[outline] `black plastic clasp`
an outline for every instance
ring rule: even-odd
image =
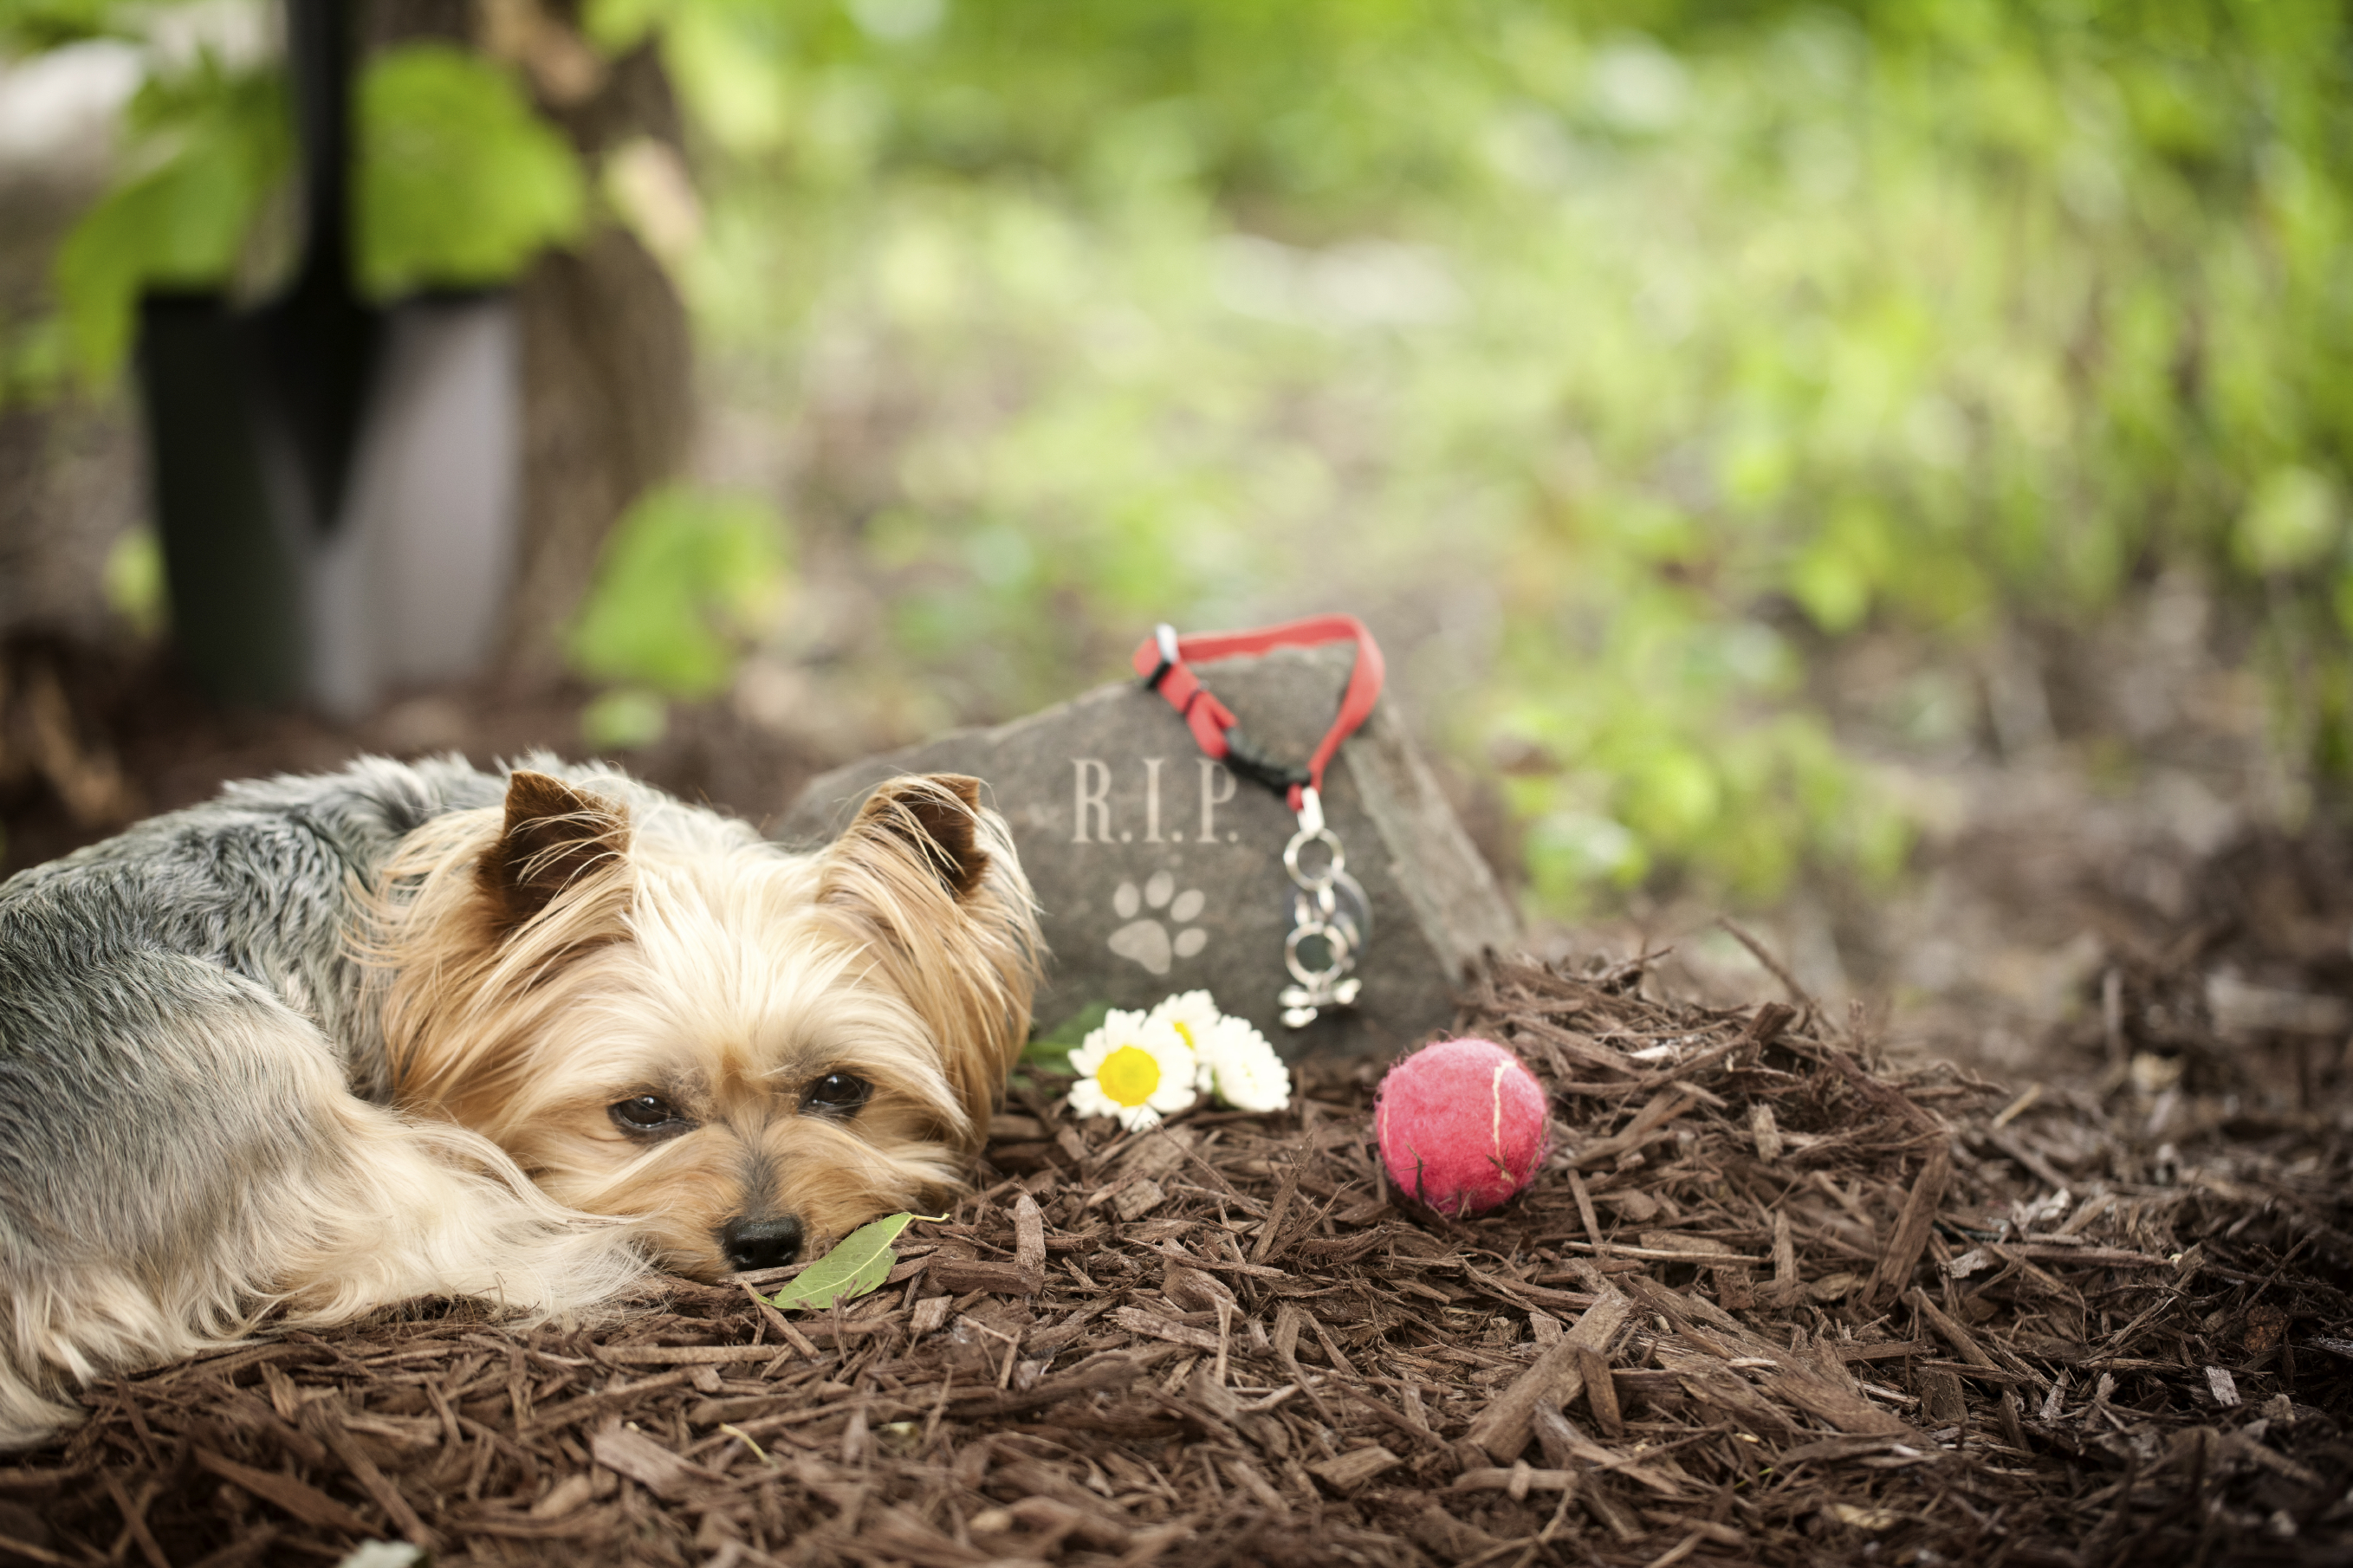
[[[1228,763],[1235,772],[1286,798],[1293,786],[1303,787],[1311,783],[1311,775],[1306,769],[1283,763],[1265,753],[1237,727],[1227,731]]]

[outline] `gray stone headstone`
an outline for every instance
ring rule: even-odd
[[[1284,1027],[1277,994],[1292,982],[1282,961],[1293,889],[1281,858],[1297,820],[1274,793],[1200,755],[1185,723],[1160,696],[1132,681],[1096,689],[1061,706],[994,729],[957,731],[926,743],[844,766],[816,780],[776,831],[781,839],[812,844],[838,834],[875,784],[903,773],[957,772],[980,777],[1008,823],[1039,903],[1051,960],[1035,1018],[1043,1032],[1097,1004],[1145,1008],[1175,991],[1208,988],[1223,1010],[1250,1018],[1284,1055],[1391,1053],[1447,1025],[1462,969],[1490,947],[1508,952],[1519,936],[1514,912],[1386,700],[1342,750],[1325,776],[1324,813],[1370,905],[1372,931],[1356,966],[1364,986],[1355,1008],[1325,1011],[1303,1030]],[[1354,657],[1351,648],[1293,649],[1198,666],[1198,674],[1271,756],[1304,763],[1332,721]]]

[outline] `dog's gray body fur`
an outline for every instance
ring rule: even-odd
[[[455,1129],[419,1127],[384,1110],[390,1080],[366,970],[351,949],[355,892],[380,872],[403,837],[440,813],[497,805],[506,782],[454,760],[407,765],[368,758],[335,774],[231,785],[216,801],[165,816],[0,885],[0,1443],[32,1441],[75,1415],[60,1398],[74,1383],[126,1363],[149,1363],[233,1339],[271,1304],[264,1281],[282,1280],[290,1258],[353,1272],[322,1318],[420,1293],[504,1294],[522,1306],[549,1308],[607,1291],[637,1265],[535,1193],[491,1146]],[[399,1212],[428,1200],[451,1211],[435,1219]]]
[[[142,1047],[160,1017],[185,1018],[190,1005],[239,1006],[266,995],[306,1016],[336,1047],[353,1091],[378,1101],[389,1095],[380,1037],[362,996],[365,979],[347,943],[353,885],[372,880],[406,833],[447,811],[498,805],[504,780],[455,762],[401,764],[370,758],[335,774],[230,784],[216,800],[146,821],[109,840],[0,883],[0,1139],[58,1145],[58,1135],[144,1116],[162,1103],[195,1110],[167,1087],[167,1069]],[[84,1100],[100,1085],[127,1097],[112,1108]]]

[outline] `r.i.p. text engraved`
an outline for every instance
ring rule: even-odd
[[[1149,756],[1117,767],[1101,758],[1072,758],[1073,845],[1217,843],[1238,844],[1241,836],[1234,830],[1221,830],[1217,819],[1218,808],[1235,798],[1239,780],[1220,761],[1198,757],[1192,802],[1184,802],[1182,787],[1164,774],[1169,759]],[[1181,779],[1182,770],[1168,770]],[[1188,829],[1178,822],[1197,823]]]

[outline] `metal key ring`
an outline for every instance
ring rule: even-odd
[[[1349,968],[1351,962],[1350,942],[1344,930],[1318,922],[1296,927],[1287,934],[1284,944],[1285,964],[1292,975],[1303,985],[1321,993]],[[1321,973],[1308,969],[1297,954],[1303,941],[1314,937],[1321,937],[1326,942],[1331,965]]]
[[[1282,857],[1287,871],[1297,885],[1313,891],[1327,888],[1345,870],[1345,852],[1336,836],[1327,827],[1295,834],[1286,846]],[[1313,875],[1303,873],[1299,863],[1301,851],[1307,843],[1320,841],[1329,847],[1331,861],[1323,871]]]

